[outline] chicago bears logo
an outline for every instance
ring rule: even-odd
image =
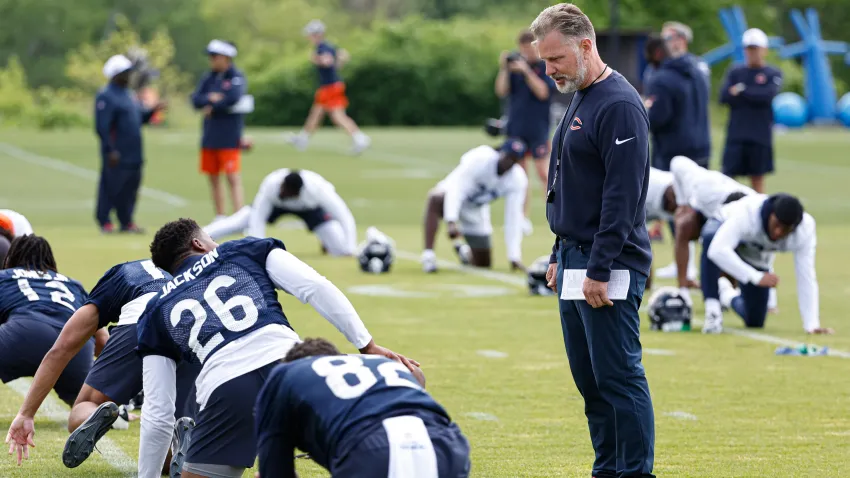
[[[222,83],[222,88],[225,90],[229,90],[231,87],[231,82],[228,80],[224,80]]]
[[[581,129],[582,125],[582,121],[576,115],[573,120],[570,127],[571,130],[577,130]]]
[[[755,76],[755,80],[757,84],[764,84],[767,82],[767,78],[765,74],[763,73],[759,73]]]
[[[546,155],[546,154],[548,150],[548,145],[544,144],[537,147],[535,157],[540,158],[541,158]]]
[[[523,145],[521,142],[517,141],[513,141],[511,145],[511,148],[517,153],[522,151],[523,149]]]

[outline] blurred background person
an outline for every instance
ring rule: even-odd
[[[126,57],[133,63],[131,74],[129,87],[138,94],[140,103],[146,108],[151,108],[160,101],[160,94],[156,87],[151,83],[159,77],[159,71],[151,66],[148,60],[148,54],[145,49],[137,47],[133,47],[128,50]],[[165,112],[162,110],[156,110],[148,123],[152,125],[159,125],[163,123],[165,119]]]
[[[697,56],[689,52],[689,45],[693,40],[693,33],[691,28],[682,23],[674,21],[668,21],[663,24],[661,35],[668,47],[670,54],[673,58],[683,57],[692,62],[703,75],[707,84],[710,83],[710,68],[707,63]]]
[[[645,97],[651,80],[654,73],[656,72],[667,55],[665,41],[658,33],[650,33],[644,45],[644,57],[647,63],[641,79],[642,89]]]
[[[132,62],[123,55],[115,55],[107,60],[102,71],[109,84],[99,91],[95,100],[95,129],[100,141],[101,159],[101,171],[96,209],[96,218],[103,233],[111,233],[115,230],[111,220],[111,211],[115,209],[121,228],[121,232],[140,233],[145,232],[135,224],[133,220],[138,191],[141,185],[144,158],[141,127],[144,123],[148,123],[154,114],[166,106],[160,101],[150,109],[143,109],[129,87],[130,73],[132,69]]]
[[[774,172],[773,143],[773,117],[772,100],[780,91],[782,80],[781,70],[766,64],[766,56],[768,48],[768,37],[761,29],[751,28],[744,33],[742,41],[745,51],[746,64],[732,66],[727,74],[720,92],[720,102],[729,106],[726,141],[722,164],[722,172],[729,176],[749,176],[752,187],[758,193],[765,193],[764,175]]]
[[[210,71],[202,77],[191,97],[194,108],[202,111],[204,116],[200,168],[201,172],[209,177],[216,217],[216,221],[225,217],[224,199],[219,177],[224,172],[228,184],[234,213],[244,206],[243,188],[241,178],[241,141],[244,124],[244,115],[233,111],[234,107],[245,94],[246,86],[245,76],[233,63],[233,58],[238,54],[234,43],[215,39],[207,45],[206,51],[209,57]]]
[[[345,92],[345,84],[337,71],[351,58],[346,50],[337,48],[325,39],[325,26],[320,20],[313,20],[306,25],[303,32],[316,47],[310,61],[316,66],[319,82],[319,86],[315,94],[315,99],[302,130],[297,134],[288,137],[287,141],[301,151],[306,150],[310,137],[320,125],[326,112],[334,124],[346,130],[353,140],[352,154],[362,153],[371,143],[370,138],[360,131],[359,127],[346,113],[349,102]]]
[[[498,97],[508,101],[506,133],[509,141],[520,141],[533,159],[534,164],[544,192],[548,186],[549,152],[550,148],[549,135],[551,127],[550,110],[552,95],[556,88],[554,81],[546,74],[545,63],[539,57],[534,43],[534,36],[527,30],[523,30],[517,38],[517,52],[502,52],[500,59],[500,68],[495,81],[495,91]],[[527,219],[528,213],[530,189],[527,189],[524,206],[524,229],[527,234],[531,232],[531,222]],[[521,165],[528,175],[528,163],[527,157],[522,160]]]

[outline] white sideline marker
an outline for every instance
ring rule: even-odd
[[[672,411],[670,412],[664,412],[664,415],[674,418],[685,420],[695,421],[698,419],[696,415],[682,411]]]
[[[647,348],[643,348],[643,352],[648,355],[667,356],[672,356],[676,355],[676,352],[671,350],[661,349]]]
[[[499,359],[508,357],[507,353],[495,350],[478,350],[477,353],[479,355],[488,358]]]
[[[136,461],[129,456],[118,446],[107,437],[103,436],[97,443],[97,448],[101,453],[105,462],[111,467],[125,474],[123,476],[135,476],[138,468]],[[39,413],[43,416],[47,417],[50,421],[58,423],[67,423],[69,411],[67,406],[49,395],[40,408]],[[5,384],[25,398],[31,383],[31,378],[20,378]]]
[[[478,420],[485,421],[499,421],[498,417],[494,415],[482,412],[468,412],[464,414],[464,416]]]

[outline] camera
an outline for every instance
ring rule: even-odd
[[[506,63],[511,63],[524,60],[524,59],[520,53],[516,51],[512,51],[506,58]]]
[[[506,131],[506,124],[507,122],[505,118],[490,118],[486,120],[484,128],[487,134],[492,137],[499,137],[505,135]]]
[[[132,61],[133,66],[131,71],[130,86],[133,90],[140,90],[148,86],[159,76],[159,72],[148,62],[148,55],[146,50],[136,47],[131,47],[125,56]]]

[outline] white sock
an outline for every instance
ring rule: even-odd
[[[721,316],[722,314],[720,301],[717,299],[705,299],[705,312],[706,316]]]
[[[421,257],[422,261],[431,260],[432,260],[436,259],[436,255],[432,249],[427,249],[425,250],[424,250]]]
[[[696,258],[695,249],[695,242],[690,240],[689,245],[689,256],[688,271],[696,270],[696,263],[695,256]]]
[[[360,131],[358,131],[352,135],[352,137],[355,143],[361,144],[365,143],[369,141],[369,137]]]
[[[719,290],[720,302],[723,307],[727,308],[731,308],[731,301],[736,297],[740,295],[740,290],[733,287],[730,281],[726,277],[721,277],[718,282]]]
[[[769,291],[768,306],[769,309],[774,309],[778,307],[778,298],[777,291],[775,288],[771,288]]]

